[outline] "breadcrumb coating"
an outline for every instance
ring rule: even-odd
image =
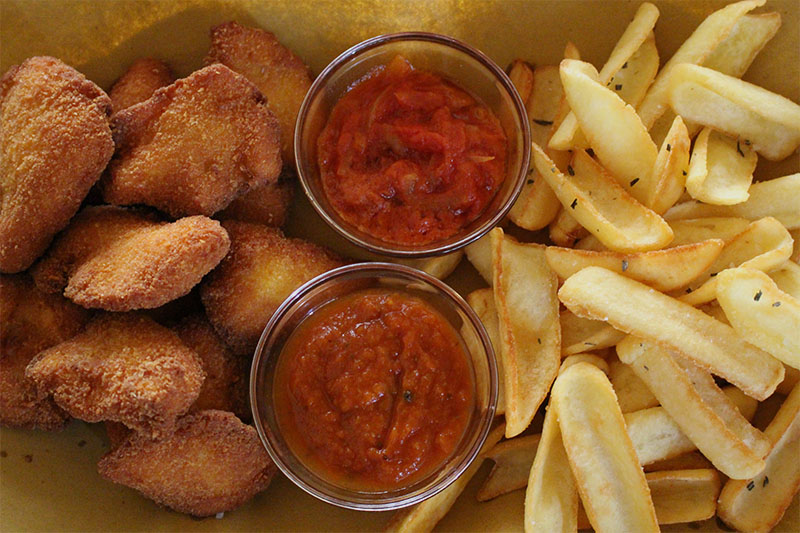
[[[136,60],[120,78],[114,83],[109,92],[114,113],[149,99],[157,89],[170,85],[175,79],[168,65],[161,61],[151,58],[141,58]]]

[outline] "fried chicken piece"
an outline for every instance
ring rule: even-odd
[[[186,294],[210,271],[218,264],[228,251],[231,242],[219,222],[203,216],[186,217],[171,223],[161,222],[152,214],[111,206],[94,206],[84,209],[58,238],[48,253],[32,270],[37,287],[48,292],[63,292],[66,297],[83,307],[119,311],[157,307]]]
[[[117,151],[101,184],[104,199],[109,203],[119,205],[144,204],[158,208],[176,218],[189,215],[210,215],[226,206],[237,196],[253,188],[277,181],[281,167],[278,122],[264,104],[264,98],[255,86],[244,77],[221,65],[211,65],[156,91],[151,98],[142,103],[116,113],[112,119],[112,128]]]
[[[251,418],[248,396],[249,358],[238,357],[232,353],[219,337],[203,314],[186,317],[174,329],[186,346],[195,351],[200,357],[206,378],[197,400],[190,408],[190,412],[209,410],[229,411],[235,413],[240,419],[247,420]]]
[[[116,421],[151,437],[166,436],[174,430],[176,419],[186,412],[199,395],[204,377],[198,355],[183,344],[176,334],[142,315],[105,313],[96,317],[88,323],[84,331],[71,339],[39,353],[28,366],[25,374],[34,381],[41,395],[52,395],[55,402],[72,416],[89,422]]]
[[[117,422],[105,421],[104,426],[108,440],[109,440],[110,450],[114,450],[124,443],[134,432],[122,423]]]
[[[34,382],[25,377],[25,369],[33,357],[41,351],[66,340],[77,334],[89,318],[89,312],[75,305],[59,295],[45,294],[38,290],[28,274],[0,275],[0,425],[17,428],[52,430],[62,428],[70,417],[50,399],[38,397]]]
[[[268,486],[276,470],[253,427],[244,424],[231,413],[210,410],[188,415],[180,419],[174,434],[162,440],[154,441],[140,435],[133,435],[124,443],[101,458],[98,465],[99,474],[110,481],[136,489],[146,497],[177,511],[201,517],[232,510],[243,504]]]
[[[276,309],[289,294],[303,283],[324,272],[342,265],[343,261],[327,250],[314,244],[297,239],[286,238],[279,229],[234,221],[227,221],[223,223],[231,238],[231,250],[216,269],[201,283],[201,297],[209,319],[215,329],[237,355],[251,355],[265,326]]]
[[[310,70],[299,57],[279,42],[274,34],[260,29],[243,26],[235,22],[227,22],[211,29],[211,47],[205,60],[206,64],[221,63],[241,74],[254,83],[266,98],[268,107],[278,119],[281,131],[281,151],[285,165],[293,165],[294,157],[293,141],[295,125],[299,110],[312,81]]]
[[[168,65],[159,60],[151,58],[141,58],[136,60],[120,78],[114,83],[109,92],[112,104],[113,111],[117,112],[149,99],[157,89],[170,85],[175,79]]]
[[[97,181],[112,155],[114,146],[108,120],[111,104],[109,97],[97,86],[76,70],[57,59],[49,57],[33,57],[7,71],[0,80],[0,272],[13,273],[25,270],[43,253],[55,234],[63,228],[77,211],[92,185]]]
[[[215,215],[221,220],[236,220],[276,227],[283,227],[288,217],[289,208],[294,191],[294,176],[283,176],[277,182],[257,188],[237,198],[226,208]]]

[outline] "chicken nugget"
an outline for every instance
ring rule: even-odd
[[[251,355],[265,326],[276,309],[292,291],[315,276],[344,264],[342,260],[326,249],[303,240],[286,238],[279,229],[235,221],[222,222],[231,237],[231,250],[216,269],[201,283],[201,297],[208,317],[215,329],[237,355]]]
[[[174,329],[184,343],[198,354],[206,377],[199,395],[189,412],[212,410],[230,411],[236,414],[240,419],[249,420],[251,415],[248,399],[249,371],[249,359],[234,355],[218,336],[211,325],[202,313],[184,318]]]
[[[89,318],[89,312],[58,295],[46,294],[38,290],[28,274],[0,275],[0,386],[0,425],[17,428],[52,430],[61,428],[70,417],[50,399],[38,397],[34,382],[25,377],[25,369],[33,357],[43,350],[68,339],[77,334]]]
[[[58,238],[46,256],[34,266],[32,273],[39,288],[49,292],[64,292],[65,296],[81,306],[116,311],[123,311],[157,307],[186,294],[210,271],[218,264],[228,251],[231,242],[219,222],[203,216],[186,217],[171,223],[158,221],[152,214],[111,206],[94,206],[85,208]]]
[[[100,185],[105,202],[117,205],[144,204],[155,207],[176,218],[189,215],[210,215],[226,206],[237,196],[253,188],[277,181],[281,167],[278,122],[264,104],[264,98],[255,86],[244,77],[220,64],[204,68],[157,91],[146,101],[118,112],[112,117],[112,128],[117,150]]]
[[[198,397],[204,377],[199,356],[183,344],[175,333],[142,315],[104,313],[91,320],[82,333],[37,355],[27,367],[26,375],[35,382],[40,395],[51,395],[57,404],[72,416],[89,422],[116,421],[151,437],[167,436],[174,430],[176,419],[186,412]]]
[[[157,89],[170,85],[175,79],[168,65],[161,61],[151,58],[141,58],[136,60],[120,78],[114,83],[109,92],[112,104],[113,111],[117,112],[149,99]]]
[[[294,193],[294,185],[295,177],[291,175],[284,175],[277,182],[257,188],[237,198],[226,208],[215,215],[221,220],[236,220],[276,227],[282,227],[288,218],[289,207]]]
[[[296,120],[299,110],[312,81],[310,70],[299,57],[279,42],[274,34],[260,29],[243,26],[235,22],[227,22],[211,29],[211,47],[205,60],[206,64],[221,63],[244,76],[256,85],[266,98],[268,107],[277,117],[281,131],[281,150],[285,165],[293,165],[294,157],[293,140]]]
[[[244,424],[231,413],[210,410],[188,415],[180,419],[174,433],[163,440],[153,441],[141,435],[133,435],[121,445],[101,458],[98,465],[99,474],[110,481],[136,489],[149,499],[180,512],[202,517],[232,510],[243,504],[268,486],[276,470],[253,427]]]
[[[57,59],[49,57],[33,57],[7,71],[0,80],[0,272],[13,273],[27,269],[45,250],[55,234],[65,227],[111,158],[114,148],[108,117],[111,109],[111,100],[101,89],[76,70]]]

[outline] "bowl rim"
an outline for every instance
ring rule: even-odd
[[[506,216],[516,201],[523,187],[530,166],[531,134],[526,108],[519,93],[508,75],[490,58],[480,50],[453,37],[432,32],[406,31],[378,35],[363,41],[347,49],[330,62],[314,80],[304,98],[298,113],[293,136],[295,166],[298,178],[306,196],[316,212],[337,233],[354,244],[375,254],[406,259],[438,256],[457,251],[484,236]],[[301,156],[303,133],[312,100],[322,91],[332,75],[345,65],[347,61],[367,51],[397,41],[418,41],[434,43],[452,48],[473,58],[494,77],[511,99],[515,118],[521,127],[522,147],[520,166],[510,195],[493,216],[471,232],[448,244],[435,241],[429,244],[415,248],[398,248],[393,244],[375,238],[371,242],[354,234],[337,222],[333,216],[327,212],[315,196],[309,184]],[[316,165],[314,160],[308,165]]]
[[[462,475],[477,458],[493,425],[496,413],[499,389],[499,378],[496,356],[487,331],[477,314],[458,292],[442,281],[420,270],[401,264],[382,262],[361,262],[347,265],[330,270],[311,279],[292,292],[276,310],[263,330],[254,354],[251,366],[249,383],[250,405],[253,422],[263,446],[278,469],[297,486],[309,494],[327,503],[343,508],[365,511],[384,511],[398,509],[416,504],[437,494],[446,488]],[[262,420],[259,414],[258,395],[259,391],[258,368],[272,357],[278,358],[280,354],[265,353],[265,345],[286,313],[306,294],[312,290],[350,274],[371,271],[374,276],[411,278],[431,285],[452,304],[466,315],[466,319],[477,333],[488,368],[488,383],[489,391],[487,408],[479,421],[479,433],[461,460],[445,475],[432,484],[411,493],[391,496],[393,491],[387,491],[385,498],[358,498],[359,494],[375,494],[337,487],[338,495],[329,494],[322,489],[309,483],[284,463],[279,453],[273,449],[267,430],[268,423]],[[468,356],[469,366],[474,367],[473,359]],[[457,330],[458,337],[463,340],[462,334]],[[325,301],[323,305],[332,301],[335,297]]]

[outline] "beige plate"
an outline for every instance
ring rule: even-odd
[[[209,27],[233,19],[273,31],[279,39],[298,53],[316,73],[347,47],[376,34],[405,30],[424,30],[449,34],[480,48],[504,67],[518,56],[536,64],[558,64],[567,39],[576,43],[584,59],[601,66],[638,7],[638,2],[616,1],[525,2],[521,0],[446,1],[312,0],[186,1],[0,0],[0,72],[32,55],[53,55],[65,60],[106,89],[137,57],[151,55],[167,61],[181,77],[199,67],[208,47]],[[160,508],[126,488],[103,481],[96,472],[96,462],[108,446],[102,427],[75,422],[58,434],[0,430],[0,531],[127,530],[131,531],[380,530],[389,519],[385,514],[345,511],[313,500],[281,476],[252,502],[220,519],[195,520]],[[770,1],[761,11],[778,10],[783,18],[782,28],[762,52],[744,78],[800,102],[800,4],[795,0]],[[443,531],[489,531],[522,530],[523,490],[483,504],[477,504],[474,494],[488,471],[485,465],[438,528]],[[725,2],[680,1],[669,3],[656,2],[662,13],[654,32],[663,63],[704,16]],[[352,253],[319,219],[302,198],[293,211],[288,232]],[[484,284],[465,260],[448,282],[463,293]],[[759,162],[757,176],[774,177],[799,171],[797,154],[780,163]],[[800,512],[796,499],[777,531],[800,530]],[[704,522],[699,531],[718,531],[715,521]],[[685,525],[664,530],[686,531]]]

